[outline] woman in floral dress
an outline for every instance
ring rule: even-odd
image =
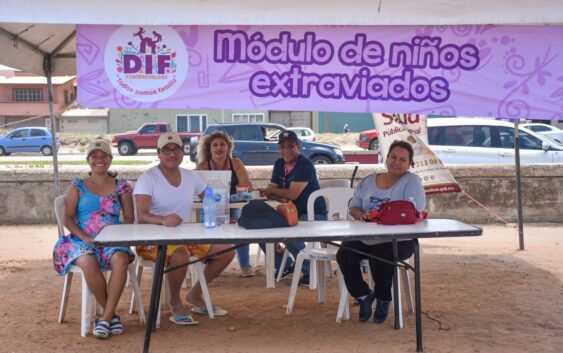
[[[54,247],[53,260],[55,270],[62,276],[66,275],[71,266],[75,265],[81,268],[87,284],[98,302],[104,309],[102,317],[95,321],[93,333],[97,338],[106,338],[110,335],[120,335],[123,331],[123,327],[115,310],[126,282],[128,265],[134,260],[134,255],[128,247],[96,247],[92,245],[93,240],[105,225],[121,223],[119,219],[122,210],[124,223],[133,223],[134,218],[132,188],[124,179],[117,180],[114,175],[108,172],[112,159],[111,149],[108,143],[98,139],[88,145],[87,161],[91,169],[89,176],[83,179],[74,179],[66,192],[64,219],[64,226],[72,233],[61,237]],[[107,283],[102,271],[111,269],[111,275]]]

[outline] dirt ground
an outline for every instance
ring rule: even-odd
[[[563,345],[563,225],[526,225],[526,251],[518,251],[517,230],[513,227],[485,226],[484,237],[422,240],[422,299],[424,352],[560,352]],[[286,280],[273,289],[266,289],[263,264],[259,264],[255,278],[241,279],[237,264],[233,263],[222,277],[209,286],[213,302],[230,311],[228,316],[212,320],[199,316],[200,326],[180,327],[167,322],[168,312],[164,310],[162,327],[153,334],[151,352],[274,352],[415,352],[415,331],[414,314],[405,313],[405,329],[394,330],[391,318],[383,325],[357,322],[357,307],[352,307],[352,320],[339,324],[335,322],[337,306],[337,282],[330,278],[326,304],[317,304],[315,291],[300,288],[293,313],[286,317],[285,310],[290,282]],[[136,316],[127,313],[132,288],[126,288],[118,309],[126,330],[125,334],[102,342],[92,336],[80,338],[80,279],[75,277],[65,323],[56,323],[63,281],[52,269],[50,250],[56,239],[55,226],[2,227],[0,232],[0,352],[140,352],[143,346],[144,330]],[[151,275],[143,278],[142,288],[144,303],[148,305]]]

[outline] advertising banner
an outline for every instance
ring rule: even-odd
[[[563,65],[563,26],[487,26],[483,25],[451,26],[123,26],[77,25],[77,42],[78,101],[85,107],[128,108],[196,108],[363,112],[380,111],[417,114],[480,116],[486,117],[563,119],[563,82],[561,72]]]
[[[390,146],[395,140],[406,141],[412,145],[414,153],[413,161],[415,165],[409,169],[421,178],[427,194],[454,192],[461,192],[459,185],[449,171],[428,146],[427,119],[426,115],[412,114],[385,114],[374,113],[373,117],[376,128],[378,132],[379,146],[383,162],[384,164]]]

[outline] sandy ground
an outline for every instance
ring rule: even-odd
[[[526,251],[518,251],[517,231],[514,227],[486,226],[484,237],[424,240],[422,244],[422,287],[424,352],[562,352],[563,342],[563,225],[526,225]],[[280,282],[276,289],[266,289],[262,263],[257,267],[257,276],[247,279],[240,278],[237,264],[233,263],[222,277],[210,286],[213,302],[231,311],[227,317],[212,320],[199,316],[200,325],[195,327],[177,327],[167,321],[168,312],[164,311],[163,326],[153,336],[151,352],[273,352],[415,352],[414,314],[405,313],[405,329],[394,331],[391,318],[383,325],[357,322],[357,308],[352,307],[352,318],[349,322],[335,323],[337,304],[337,281],[330,278],[327,304],[317,304],[315,291],[300,288],[293,315],[285,316],[285,307],[289,290],[289,281]],[[127,313],[131,289],[126,288],[119,307],[126,330],[124,335],[100,341],[92,337],[80,338],[80,281],[75,277],[65,323],[56,323],[63,281],[52,269],[50,251],[56,239],[55,226],[9,227],[0,227],[0,352],[141,352],[145,332],[135,316]],[[142,286],[144,302],[148,303],[151,276],[144,276]]]

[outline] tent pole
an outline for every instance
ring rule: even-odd
[[[519,245],[519,250],[524,250],[524,241],[523,222],[523,218],[521,184],[520,156],[520,151],[519,144],[520,146],[519,129],[519,120],[515,118],[514,123],[514,143],[515,153],[516,175],[517,201],[518,221]]]
[[[44,58],[44,72],[47,79],[48,93],[48,100],[50,117],[50,121],[52,137],[52,149],[53,169],[55,188],[55,196],[61,195],[60,190],[58,167],[58,150],[56,142],[57,141],[56,134],[56,126],[53,105],[52,69],[52,59],[51,55],[46,55]]]

